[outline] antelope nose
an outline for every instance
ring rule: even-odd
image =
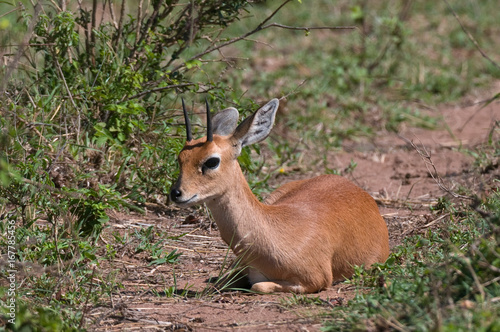
[[[182,192],[178,189],[177,188],[173,188],[170,193],[170,197],[173,202],[177,202],[182,195]]]

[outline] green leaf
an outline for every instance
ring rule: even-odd
[[[187,69],[192,69],[190,68],[196,67],[200,68],[202,64],[203,63],[199,60],[195,59],[194,60],[190,60],[186,62],[185,63]]]

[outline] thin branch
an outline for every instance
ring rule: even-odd
[[[294,30],[300,30],[308,32],[308,31],[313,30],[334,30],[357,29],[357,27],[355,26],[328,26],[308,27],[298,27],[285,25],[277,23],[272,23],[262,26],[262,30],[271,27],[277,27],[285,29]]]
[[[139,0],[137,18],[137,23],[135,40],[135,44],[137,45],[140,35],[142,24],[142,12],[143,0]]]
[[[90,32],[91,48],[91,52],[90,52],[92,64],[94,67],[96,64],[96,56],[95,52],[96,40],[95,32],[97,21],[96,14],[97,16],[97,0],[93,0],[92,6],[91,27]]]
[[[489,105],[489,104],[498,99],[500,99],[500,92],[488,99],[481,101],[481,102],[483,105],[477,109],[477,111],[468,118],[462,126],[462,127],[458,129],[458,132],[462,132],[466,126],[481,110]]]
[[[61,78],[63,82],[63,86],[64,86],[70,100],[77,113],[77,134],[76,138],[78,143],[80,141],[81,119],[81,113],[74,100],[71,92],[68,85],[63,72],[62,71],[61,66],[56,56],[54,51],[53,50],[56,67]]]
[[[118,41],[120,40],[123,29],[123,22],[125,15],[125,8],[126,0],[122,0],[121,8],[120,11],[120,15],[118,25],[118,29],[117,29],[113,39],[115,45],[115,52],[118,48]]]
[[[104,14],[106,11],[106,7],[107,1],[105,0],[104,2],[103,0],[101,12],[102,14],[101,19],[99,23],[99,27],[101,27],[103,25],[106,15]]]
[[[29,46],[29,40],[31,39],[33,31],[37,22],[38,22],[38,17],[40,13],[43,9],[42,5],[38,2],[39,3],[34,4],[34,13],[32,18],[27,32],[24,36],[22,41],[19,46],[16,54],[11,62],[7,66],[6,70],[4,71],[4,75],[0,82],[0,95],[5,95],[5,88],[10,77],[12,73],[17,67],[18,63],[20,62],[21,58],[24,53],[27,46]]]
[[[458,22],[462,29],[469,39],[484,58],[486,59],[493,65],[498,69],[500,69],[500,65],[499,65],[486,54],[481,48],[478,43],[468,30],[465,27],[457,14],[451,6],[447,0],[443,0],[446,4]]]
[[[464,103],[463,106],[466,107],[470,107],[483,104],[485,103],[489,104],[494,101],[498,99],[500,99],[500,92],[498,93],[492,97],[468,103]],[[499,102],[500,102],[500,100],[496,101]]]
[[[358,28],[353,26],[337,27],[294,27],[284,26],[280,24],[276,23],[272,23],[264,26],[259,26],[255,29],[241,36],[232,39],[224,43],[211,47],[200,53],[190,58],[186,62],[194,60],[212,52],[237,42],[241,40],[247,39],[247,37],[265,29],[272,27],[279,27],[287,29],[300,30],[315,30],[319,29],[326,30],[352,29]],[[180,64],[171,71],[174,72],[178,70],[184,66],[184,64]]]
[[[93,281],[95,273],[96,267],[94,264],[92,271],[92,274],[90,280],[90,285],[83,309],[82,315],[79,324],[79,328],[82,328],[84,321],[85,316],[88,312],[89,311],[88,302],[91,294],[92,294],[94,283]]]
[[[427,228],[435,224],[439,221],[445,218],[450,216],[450,213],[445,213],[432,221],[421,227],[419,228],[423,229]]]
[[[154,3],[153,11],[145,25],[142,25],[142,23],[138,23],[138,25],[141,25],[141,31],[139,39],[136,38],[135,44],[128,57],[129,61],[133,59],[137,50],[144,40],[149,37],[149,31],[159,19],[162,2],[158,1]],[[173,10],[174,6],[168,6],[165,12],[169,13]]]
[[[189,36],[189,42],[188,44],[190,48],[192,44],[194,37],[194,26],[195,22],[194,13],[194,0],[191,0],[190,9],[190,17]]]
[[[273,17],[288,3],[293,0],[286,0],[270,15],[262,22],[261,22],[257,28],[264,26],[267,22],[269,22],[272,18]]]
[[[486,296],[484,290],[483,286],[482,286],[480,281],[473,267],[472,267],[470,258],[468,257],[463,256],[462,258],[472,276],[475,284],[481,296],[481,300],[484,302]]]
[[[40,131],[36,128],[36,124],[34,123],[29,123],[21,117],[16,117],[18,118],[16,119],[25,124],[26,127],[33,130],[40,138],[42,140],[45,142],[51,151],[52,152],[54,152],[54,150],[49,140],[47,140]],[[34,105],[34,109],[36,110],[37,109],[36,105]],[[31,97],[29,95],[29,97],[31,101]]]
[[[271,27],[278,27],[287,29],[298,30],[303,30],[307,31],[312,30],[320,30],[318,29],[327,30],[352,29],[358,28],[353,26],[337,27],[293,27],[280,24],[276,23],[271,23],[267,24],[278,12],[282,8],[288,3],[293,0],[286,0],[254,29],[238,37],[233,38],[219,45],[214,45],[208,48],[204,51],[197,54],[193,56],[186,61],[187,62],[194,60],[201,57],[214,51],[235,43],[248,37],[258,32]],[[184,66],[184,64],[180,64],[171,70],[173,72],[177,71]]]
[[[408,19],[411,7],[412,7],[413,0],[406,0],[401,10],[398,15],[398,19],[402,22],[406,21]]]
[[[10,44],[0,45],[0,49],[4,48],[15,47],[24,47],[43,46],[54,46],[57,44],[55,43],[30,43],[28,44]]]
[[[57,10],[58,12],[62,12],[62,10],[57,3],[53,0],[49,0],[52,4]]]
[[[196,85],[193,83],[184,83],[182,84],[170,85],[162,87],[155,88],[148,90],[142,92],[124,99],[124,101],[126,101],[134,99],[139,98],[147,94],[164,90],[169,89],[184,87]]]
[[[115,28],[115,30],[118,30],[118,23],[116,22],[116,18],[114,8],[113,0],[109,0],[109,4],[111,20]]]
[[[476,198],[459,194],[454,192],[445,185],[444,180],[440,177],[435,165],[432,160],[430,154],[422,144],[421,148],[417,147],[415,143],[411,140],[399,135],[400,138],[411,146],[420,156],[424,161],[429,174],[434,180],[440,189],[446,192],[452,196],[456,198],[473,200]]]
[[[493,279],[482,284],[483,288],[484,287],[490,286],[489,285],[500,281],[500,276],[498,277],[497,277]],[[500,299],[500,297],[496,298],[499,299]]]
[[[62,190],[58,188],[54,187],[28,179],[22,177],[19,181],[33,186],[46,192],[49,192],[53,194],[66,196],[67,197],[71,197],[71,198],[84,200],[84,201],[88,199],[85,195],[79,192],[73,192]]]
[[[16,7],[13,9],[1,15],[0,14],[0,18],[1,18],[8,15],[9,14],[18,10],[22,8],[23,8],[23,6],[19,6],[17,7]]]
[[[500,268],[497,267],[486,261],[487,262],[481,261],[478,262],[478,263],[480,266],[488,269],[495,273],[500,274]],[[481,257],[485,259],[484,255],[480,255],[483,256]]]
[[[392,39],[385,44],[385,45],[382,50],[374,61],[369,65],[368,66],[368,72],[371,73],[380,63],[387,53],[387,52],[392,44]]]
[[[298,90],[307,82],[307,78],[300,83],[292,90],[290,92],[283,96],[279,99],[280,101],[284,99],[286,100],[290,95],[297,93],[297,89]]]

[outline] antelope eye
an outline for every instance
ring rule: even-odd
[[[212,157],[205,161],[205,162],[203,165],[203,171],[207,170],[205,169],[209,169],[211,170],[215,169],[219,166],[220,162],[220,158],[216,157]]]

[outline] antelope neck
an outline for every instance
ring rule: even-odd
[[[221,195],[214,199],[206,202],[219,228],[222,237],[225,242],[231,246],[233,250],[238,246],[246,243],[253,244],[261,238],[269,236],[269,229],[266,222],[261,222],[267,220],[268,216],[265,211],[267,206],[259,201],[253,194],[241,170],[239,164],[237,164],[234,173],[228,180],[225,191]]]

